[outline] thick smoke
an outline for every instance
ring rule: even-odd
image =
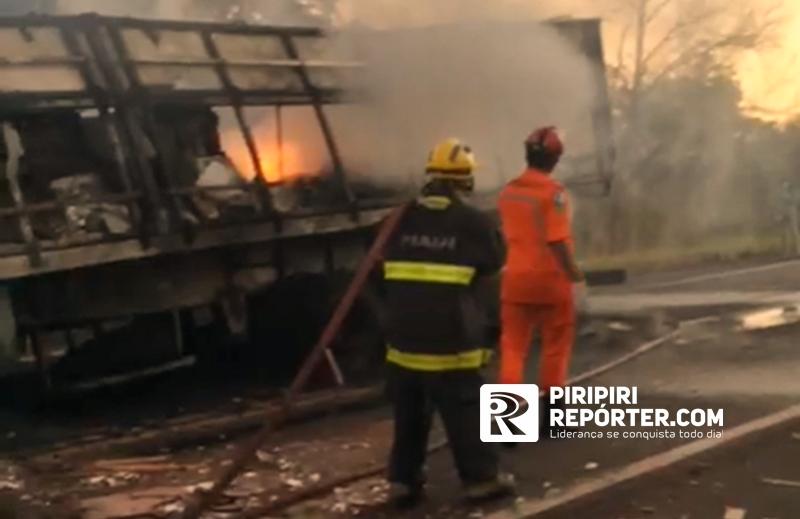
[[[594,88],[588,63],[552,29],[534,22],[456,22],[435,27],[382,31],[360,30],[347,31],[343,36],[351,41],[354,55],[365,61],[366,67],[356,80],[365,98],[357,107],[338,110],[335,125],[352,167],[375,178],[406,181],[421,174],[427,153],[434,142],[452,136],[460,137],[473,146],[481,165],[478,186],[489,189],[496,188],[502,180],[516,175],[522,166],[522,141],[537,125],[556,124],[570,136],[571,153],[577,154],[587,151]]]

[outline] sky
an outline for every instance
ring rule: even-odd
[[[800,0],[783,0],[782,24],[773,42],[764,48],[744,53],[738,63],[737,76],[743,96],[744,107],[762,118],[783,122],[788,118],[800,115]]]

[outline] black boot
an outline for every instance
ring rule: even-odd
[[[420,485],[410,485],[399,483],[390,483],[389,504],[396,509],[407,509],[415,507],[423,500],[425,495],[424,486]]]
[[[425,499],[425,486],[427,478],[423,473],[411,483],[390,482],[389,499],[389,504],[395,508],[400,509],[406,509],[416,507],[419,503]]]

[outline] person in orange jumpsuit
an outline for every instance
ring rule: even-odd
[[[504,188],[499,199],[499,210],[507,251],[501,285],[501,329],[499,382],[505,384],[523,384],[525,366],[534,331],[539,331],[541,341],[539,387],[546,393],[552,387],[566,385],[570,357],[575,335],[575,311],[573,284],[583,283],[583,276],[574,261],[569,207],[564,187],[551,176],[563,153],[564,146],[555,128],[546,127],[533,132],[525,142],[527,169]],[[544,398],[545,417],[549,416],[549,401]],[[545,419],[542,426],[546,430],[550,420]]]

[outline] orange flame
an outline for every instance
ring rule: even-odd
[[[280,151],[273,139],[266,138],[258,132],[254,132],[254,137],[258,151],[261,170],[265,181],[270,184],[289,182],[308,175],[302,172],[302,162],[299,148],[294,142],[284,142]],[[243,137],[237,129],[232,129],[221,132],[222,147],[236,169],[246,180],[251,181],[256,177],[257,171],[250,152]]]

